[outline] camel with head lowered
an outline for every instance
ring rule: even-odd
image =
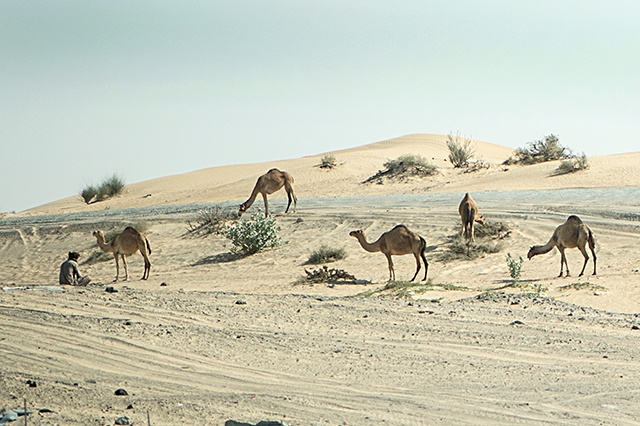
[[[461,236],[475,243],[475,236],[474,221],[484,225],[485,221],[484,216],[478,213],[478,207],[475,201],[468,192],[466,193],[459,206],[459,212],[462,222],[462,231]]]
[[[362,230],[351,231],[349,235],[356,238],[364,250],[371,252],[382,252],[386,257],[388,261],[389,275],[389,281],[395,281],[395,272],[391,255],[400,255],[413,254],[416,260],[416,271],[411,281],[415,279],[421,268],[421,257],[425,265],[425,272],[423,280],[426,280],[428,271],[428,263],[425,255],[426,247],[426,243],[425,239],[416,233],[411,231],[405,225],[397,225],[391,230],[382,234],[375,242],[371,243],[367,242],[365,234]]]
[[[587,243],[593,256],[593,275],[596,275],[596,267],[595,238],[589,227],[577,216],[571,215],[564,224],[557,227],[547,244],[532,246],[527,254],[528,260],[537,255],[547,253],[553,249],[553,247],[557,247],[561,254],[561,265],[559,277],[563,277],[563,264],[566,268],[566,277],[570,276],[568,265],[565,253],[565,248],[578,248],[581,252],[584,258],[584,263],[579,276],[583,275],[587,263],[589,259],[586,249]]]
[[[265,211],[265,217],[268,217],[268,205],[267,196],[279,190],[283,187],[285,188],[288,198],[288,204],[285,213],[287,213],[293,200],[294,203],[294,207],[293,211],[295,212],[297,207],[297,197],[295,196],[293,187],[294,179],[289,173],[274,168],[259,177],[253,190],[248,200],[241,204],[239,210],[239,216],[251,207],[255,200],[258,194],[262,195],[264,201]]]
[[[103,230],[97,230],[92,233],[97,238],[97,243],[104,252],[114,254],[116,265],[116,277],[113,282],[119,281],[119,258],[120,256],[124,264],[125,276],[124,281],[129,279],[127,267],[126,256],[131,255],[139,250],[144,259],[144,271],[141,280],[148,279],[151,267],[151,264],[148,256],[152,253],[148,238],[144,234],[129,226],[121,233],[117,235],[108,244],[105,240]]]

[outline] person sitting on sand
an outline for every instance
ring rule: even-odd
[[[87,276],[81,276],[78,265],[77,261],[81,255],[76,252],[69,252],[67,260],[61,264],[60,269],[59,284],[67,284],[77,286],[85,286],[92,280]]]

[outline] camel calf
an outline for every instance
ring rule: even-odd
[[[474,221],[484,225],[485,221],[484,216],[478,213],[478,207],[476,203],[469,193],[466,193],[459,206],[459,212],[462,222],[462,231],[461,236],[475,243],[475,236]]]

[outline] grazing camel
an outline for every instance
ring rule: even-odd
[[[264,201],[265,211],[265,217],[268,217],[268,205],[267,196],[279,190],[284,186],[288,197],[288,204],[285,213],[287,213],[292,201],[294,202],[294,207],[293,211],[295,212],[297,207],[297,197],[295,196],[293,187],[294,179],[289,173],[274,168],[259,177],[253,190],[248,200],[241,204],[239,210],[239,216],[251,207],[255,200],[258,194],[262,195]]]
[[[528,259],[539,254],[547,253],[553,249],[553,247],[557,247],[561,254],[561,267],[559,277],[563,277],[563,263],[566,268],[566,277],[570,276],[567,260],[565,254],[565,248],[578,248],[584,256],[584,264],[579,276],[583,275],[589,257],[585,247],[587,242],[593,256],[593,265],[594,263],[593,275],[596,275],[596,269],[595,238],[589,227],[577,216],[571,214],[565,223],[556,228],[551,238],[546,245],[539,245],[531,247],[527,255]]]
[[[461,236],[475,243],[475,236],[474,221],[484,225],[485,221],[484,216],[478,213],[478,207],[475,201],[468,192],[466,193],[459,206],[459,212],[462,222],[462,231]]]
[[[411,253],[415,256],[417,267],[416,271],[411,281],[415,279],[421,268],[420,257],[425,265],[425,274],[423,280],[426,280],[428,271],[428,263],[425,255],[426,247],[426,243],[425,239],[416,233],[411,231],[405,225],[397,225],[391,230],[382,234],[373,244],[366,241],[366,236],[362,230],[351,231],[349,235],[356,238],[364,250],[371,252],[381,252],[387,257],[390,276],[388,281],[395,281],[395,272],[391,255],[403,255]]]
[[[116,265],[116,277],[113,282],[119,281],[119,256],[121,257],[124,265],[125,275],[124,281],[129,279],[127,267],[126,256],[134,253],[139,250],[144,259],[144,272],[141,280],[148,279],[151,267],[151,264],[148,257],[151,253],[151,248],[148,239],[144,234],[129,226],[121,233],[115,236],[111,242],[107,243],[105,241],[103,230],[97,230],[92,233],[97,238],[97,243],[104,252],[108,253],[110,252],[114,254]]]

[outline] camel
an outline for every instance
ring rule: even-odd
[[[478,213],[478,207],[475,201],[468,192],[466,193],[459,206],[459,212],[462,222],[462,231],[461,236],[475,243],[475,236],[474,221],[484,225],[485,221],[484,216]]]
[[[557,247],[561,254],[561,265],[559,277],[563,277],[563,263],[566,268],[566,277],[570,276],[567,260],[565,254],[565,248],[578,248],[584,257],[584,264],[579,276],[583,275],[586,266],[589,259],[585,246],[587,242],[593,256],[593,275],[596,275],[596,269],[595,238],[589,227],[577,216],[571,215],[564,224],[557,227],[548,243],[542,246],[538,245],[531,247],[527,255],[528,259],[540,254],[548,253],[553,247]]]
[[[265,218],[268,217],[268,205],[267,196],[279,190],[284,186],[288,197],[288,204],[285,213],[288,213],[292,201],[293,199],[294,205],[293,213],[295,212],[297,207],[297,197],[295,196],[293,187],[294,179],[289,173],[274,168],[259,177],[249,199],[240,205],[239,212],[239,216],[251,207],[255,200],[258,194],[262,195],[264,201],[265,211]]]
[[[391,255],[403,255],[411,253],[415,256],[417,267],[416,271],[411,281],[415,279],[421,268],[420,257],[425,265],[425,274],[423,280],[426,280],[428,271],[428,263],[425,255],[426,247],[426,243],[425,239],[416,233],[411,231],[404,225],[397,225],[391,230],[382,234],[374,243],[367,242],[365,234],[362,230],[357,230],[351,231],[349,235],[356,238],[364,250],[371,252],[382,252],[386,257],[388,261],[389,275],[389,281],[395,281],[395,272]]]
[[[107,243],[105,241],[103,230],[97,230],[92,233],[97,238],[97,243],[104,252],[108,253],[110,252],[114,254],[116,265],[116,277],[113,282],[119,281],[119,263],[118,256],[121,257],[124,265],[125,275],[124,281],[127,281],[129,277],[127,267],[126,256],[130,255],[139,250],[144,259],[144,272],[141,280],[148,279],[151,267],[151,264],[148,256],[152,253],[149,241],[145,235],[132,227],[128,226],[123,232],[115,236],[111,242]]]

